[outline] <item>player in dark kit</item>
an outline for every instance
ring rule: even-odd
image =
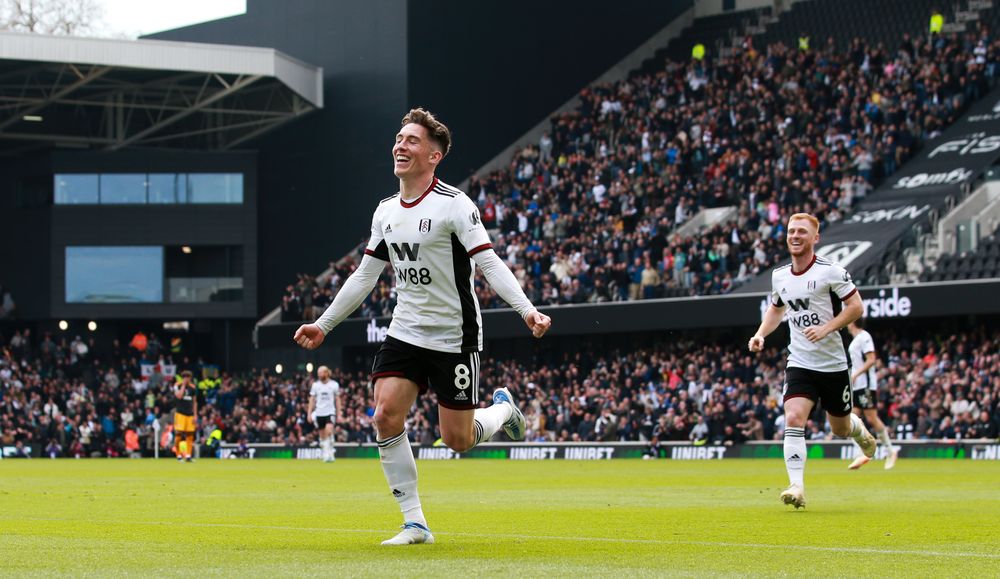
[[[192,381],[192,373],[184,370],[181,374],[182,381],[174,386],[175,400],[174,435],[175,439],[174,452],[179,461],[184,460],[190,462],[195,439],[197,407],[197,401],[196,397],[197,391]]]

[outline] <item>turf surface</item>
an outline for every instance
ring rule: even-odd
[[[884,471],[879,461],[857,472],[847,472],[845,461],[815,460],[806,465],[808,509],[796,512],[776,499],[785,478],[782,462],[773,460],[545,462],[471,460],[419,462],[422,501],[438,543],[431,546],[384,548],[377,543],[394,534],[401,520],[376,460],[342,460],[333,464],[287,460],[171,462],[114,460],[0,461],[0,576],[94,575],[239,576],[655,576],[663,575],[914,576],[1000,576],[1000,462],[961,460],[902,460],[894,471]]]

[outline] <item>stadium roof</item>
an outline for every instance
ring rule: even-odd
[[[53,146],[115,150],[131,147],[155,147],[228,150],[295,118],[323,106],[322,70],[270,48],[149,40],[94,39],[0,32],[0,154],[8,155],[35,148]]]

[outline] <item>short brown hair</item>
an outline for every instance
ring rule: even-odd
[[[181,372],[181,377],[186,378],[192,378],[193,376],[192,372],[188,370],[186,370]]]
[[[806,213],[797,213],[790,216],[788,220],[789,225],[793,220],[799,219],[808,220],[819,232],[819,223],[818,219],[814,216],[810,214]]]
[[[419,125],[423,127],[428,131],[431,141],[436,144],[445,157],[451,149],[451,134],[449,129],[430,112],[420,107],[411,109],[402,119],[401,127],[411,123]]]

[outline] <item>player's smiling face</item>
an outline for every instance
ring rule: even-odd
[[[401,179],[420,177],[432,173],[443,155],[437,149],[429,137],[428,129],[413,122],[402,127],[396,137],[392,152],[394,163],[394,174]]]
[[[789,222],[786,238],[788,248],[791,255],[796,256],[807,255],[812,252],[815,245],[819,239],[819,235],[812,223],[805,219],[796,219]]]

